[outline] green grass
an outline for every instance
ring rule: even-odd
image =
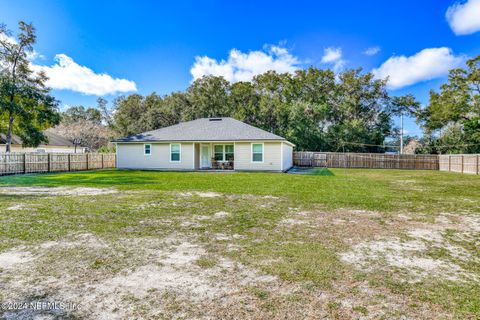
[[[349,249],[349,233],[363,233],[366,241],[375,236],[352,224],[340,226],[330,223],[338,209],[363,209],[378,212],[382,216],[364,220],[380,231],[396,233],[389,224],[389,219],[399,213],[411,214],[420,223],[434,223],[436,215],[443,212],[458,214],[480,214],[480,180],[477,176],[431,171],[337,169],[314,169],[311,174],[172,172],[105,170],[71,173],[8,176],[0,177],[0,188],[12,186],[34,186],[111,187],[118,189],[120,193],[97,196],[25,196],[0,194],[0,252],[15,246],[36,244],[50,240],[56,240],[80,233],[91,233],[113,243],[118,239],[133,238],[164,238],[171,234],[196,238],[208,251],[194,262],[198,267],[209,270],[216,267],[223,256],[277,277],[287,283],[302,284],[305,291],[320,290],[336,295],[340,283],[368,282],[395,295],[403,295],[419,303],[430,303],[459,318],[480,316],[480,288],[478,283],[453,284],[448,282],[428,281],[412,284],[393,279],[389,273],[358,273],[338,259],[338,252]],[[71,258],[95,274],[106,274],[119,272],[130,263],[127,258],[135,254],[127,250],[123,253],[81,252]],[[262,302],[268,312],[281,312],[283,300],[268,288],[252,287],[248,290]],[[281,221],[295,212],[308,211],[326,212],[326,216],[313,216],[313,225],[282,226]],[[480,259],[477,242],[452,240],[453,244],[463,247],[476,259]],[[218,192],[224,194],[219,197],[207,198],[196,196],[186,197],[178,196],[176,192]],[[470,271],[480,275],[479,263],[454,261]],[[439,249],[428,252],[432,258],[453,259],[444,250]],[[358,304],[351,308],[358,315],[369,315],[368,305]],[[341,307],[336,301],[329,301],[327,306],[334,315]],[[20,210],[7,210],[8,206],[24,203],[29,208]],[[228,216],[220,219],[212,217],[219,211],[229,212]],[[235,245],[238,250],[228,251],[227,245]],[[221,235],[230,240],[216,239],[214,235]],[[454,232],[447,232],[444,237],[454,237]],[[354,289],[341,295],[356,294]]]
[[[7,176],[0,178],[0,186],[72,186],[113,187],[124,190],[148,190],[177,191],[188,190],[211,191],[240,194],[270,195],[287,197],[296,204],[305,205],[319,204],[329,208],[356,208],[391,212],[401,210],[426,213],[442,211],[447,212],[459,209],[480,212],[480,177],[472,175],[461,175],[454,173],[432,171],[337,169],[330,169],[328,174],[312,175],[295,175],[271,173],[233,173],[170,172],[111,170],[55,174]]]

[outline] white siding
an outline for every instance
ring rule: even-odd
[[[194,169],[194,143],[181,143],[181,162],[170,162],[170,143],[151,143],[151,155],[144,155],[144,143],[117,143],[117,167],[127,169],[154,169],[177,170],[190,170]]]
[[[264,142],[264,146],[263,163],[252,162],[251,142],[236,142],[234,149],[235,154],[234,163],[234,170],[248,170],[271,171],[281,171],[282,169],[281,147],[282,143],[280,142]],[[259,143],[258,141],[253,143]]]
[[[286,143],[282,143],[282,154],[283,160],[282,158],[283,164],[282,170],[285,171],[289,169],[293,166],[293,147]]]

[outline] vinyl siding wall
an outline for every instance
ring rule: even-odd
[[[281,142],[264,142],[264,148],[263,163],[252,162],[251,142],[236,142],[234,148],[235,155],[234,166],[234,170],[247,170],[270,171],[281,171],[282,169]],[[254,143],[260,143],[259,141]]]
[[[194,143],[181,143],[181,162],[170,162],[170,143],[151,143],[151,155],[144,155],[144,143],[117,143],[117,167],[127,169],[154,169],[177,170],[194,170]]]
[[[285,143],[282,143],[282,149],[283,149],[282,153],[283,159],[282,158],[283,164],[283,166],[282,170],[285,171],[289,169],[293,166],[293,147]]]

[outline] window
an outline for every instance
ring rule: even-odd
[[[214,160],[219,161],[230,161],[234,160],[234,146],[232,145],[214,145]]]
[[[225,160],[228,161],[233,161],[234,159],[234,146],[232,145],[225,145]]]
[[[181,145],[179,144],[170,144],[170,161],[173,162],[180,162],[181,160]]]
[[[214,145],[214,160],[219,161],[223,161],[223,145]]]
[[[252,162],[263,162],[263,144],[261,143],[256,143],[252,144]]]
[[[150,155],[151,153],[151,145],[149,144],[144,144],[144,155]]]

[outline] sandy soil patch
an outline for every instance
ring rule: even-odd
[[[27,263],[33,261],[34,259],[33,255],[30,252],[26,251],[21,251],[13,249],[12,250],[5,252],[1,253],[0,256],[0,269],[8,269],[16,267],[19,265]]]
[[[75,235],[69,238],[55,241],[50,241],[44,242],[33,248],[31,248],[24,246],[17,247],[5,252],[0,253],[0,269],[20,268],[23,265],[33,261],[47,254],[52,251],[60,249],[80,247],[85,247],[91,249],[107,248],[109,246],[102,240],[89,233],[86,234],[81,234]]]
[[[94,235],[90,233],[84,233],[82,234],[74,235],[68,238],[63,239],[55,241],[49,241],[41,243],[38,247],[38,249],[53,249],[81,247],[86,247],[92,249],[96,249],[107,248],[108,244],[100,238],[99,238]],[[42,253],[42,250],[37,251]]]
[[[283,219],[280,221],[280,225],[287,226],[302,225],[307,223],[306,221],[298,219],[290,218],[285,218],[287,219]]]
[[[26,209],[26,206],[23,204],[16,204],[11,206],[10,206],[6,208],[6,210],[13,211],[17,211]]]
[[[204,198],[213,198],[222,196],[222,194],[221,193],[213,192],[203,192],[194,191],[190,192],[182,192],[174,193],[178,196],[185,197],[189,197],[196,196]]]
[[[199,244],[175,235],[162,239],[150,238],[138,238],[121,240],[114,243],[108,243],[88,233],[62,240],[45,242],[29,251],[9,251],[0,255],[0,262],[5,269],[0,273],[1,287],[9,301],[34,301],[30,297],[41,295],[48,301],[81,302],[79,309],[63,316],[70,315],[92,319],[119,319],[145,317],[156,317],[160,314],[189,318],[185,312],[194,308],[198,312],[206,312],[202,308],[207,307],[225,311],[225,305],[234,305],[245,293],[245,286],[260,285],[278,285],[278,278],[262,274],[253,269],[231,260],[219,257],[213,267],[203,268],[196,263],[199,258],[207,255],[207,251]],[[87,252],[95,256],[98,250],[100,257],[110,256],[121,247],[131,251],[128,260],[133,263],[113,275],[92,269],[90,261],[78,266],[78,256],[72,260],[68,254],[59,259],[56,255],[33,255],[34,251],[55,253],[59,250],[72,250],[77,253],[77,247],[87,248]],[[137,313],[143,304],[149,305],[155,301],[155,308],[145,308],[145,314]],[[171,311],[172,303],[184,305],[184,310]],[[16,319],[23,315],[10,312],[2,315]],[[40,317],[40,314],[24,314],[29,318]],[[71,274],[74,269],[79,273]],[[43,270],[40,275],[37,268]],[[51,313],[43,316],[55,316]],[[166,294],[175,301],[170,301]]]
[[[0,194],[11,195],[29,195],[52,196],[89,196],[102,195],[116,193],[117,190],[110,188],[100,188],[78,187],[73,188],[63,187],[42,187],[0,187]]]
[[[341,260],[355,266],[372,270],[376,268],[382,269],[393,267],[402,269],[412,276],[412,281],[418,281],[428,276],[432,276],[457,281],[463,276],[470,278],[473,276],[463,271],[458,265],[439,259],[435,259],[420,255],[427,250],[423,242],[414,240],[403,242],[397,238],[387,239],[367,242],[354,246],[351,251],[340,254]]]
[[[220,219],[228,217],[230,214],[230,213],[223,211],[218,211],[220,212],[216,212],[214,215],[214,218]]]

